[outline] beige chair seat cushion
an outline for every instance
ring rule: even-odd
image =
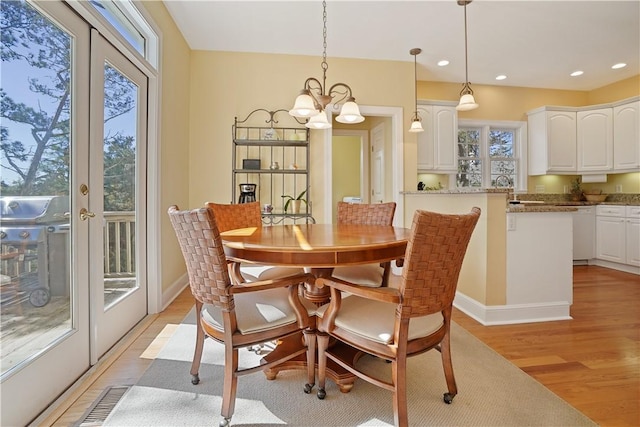
[[[258,280],[271,280],[278,279],[298,274],[304,273],[304,268],[270,266],[262,271],[258,276]]]
[[[381,287],[384,273],[384,268],[377,264],[366,264],[364,265],[359,265],[336,267],[333,271],[332,276],[339,279],[362,286],[373,287]]]
[[[295,313],[288,301],[288,290],[284,288],[273,289],[234,295],[236,310],[238,330],[243,334],[258,332],[293,323],[296,321]],[[202,312],[202,318],[208,325],[223,332],[222,313],[219,307],[209,304],[204,304]],[[311,316],[315,313],[316,306],[306,300],[301,298],[303,304]]]
[[[367,299],[353,295],[342,300],[341,307],[335,320],[336,326],[368,339],[385,344],[393,343],[396,305]],[[441,312],[429,315],[410,319],[409,328],[409,340],[427,336],[438,330],[443,324],[443,317]],[[316,315],[321,318],[330,304],[325,304],[316,310]]]

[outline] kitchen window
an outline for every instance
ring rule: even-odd
[[[526,185],[526,122],[485,122],[460,120],[458,128],[458,171],[455,177],[456,188],[480,188],[513,187],[516,191],[524,189]]]

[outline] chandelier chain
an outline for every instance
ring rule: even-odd
[[[325,73],[328,68],[327,57],[327,18],[326,5],[326,1],[323,0],[323,48],[322,63],[321,65]]]

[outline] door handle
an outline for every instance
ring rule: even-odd
[[[82,221],[86,221],[87,219],[95,217],[96,214],[94,212],[90,212],[85,208],[81,208],[80,213],[79,211],[79,216]]]

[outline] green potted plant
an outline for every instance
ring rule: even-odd
[[[581,200],[583,195],[583,191],[581,187],[581,183],[578,177],[573,181],[571,181],[570,191],[571,195],[571,199],[574,201],[579,201]]]
[[[284,212],[287,213],[290,203],[292,206],[292,213],[296,214],[300,212],[300,207],[302,202],[307,203],[306,199],[303,198],[307,191],[308,190],[304,189],[296,198],[290,195],[282,195],[281,197],[286,200],[284,207]]]

